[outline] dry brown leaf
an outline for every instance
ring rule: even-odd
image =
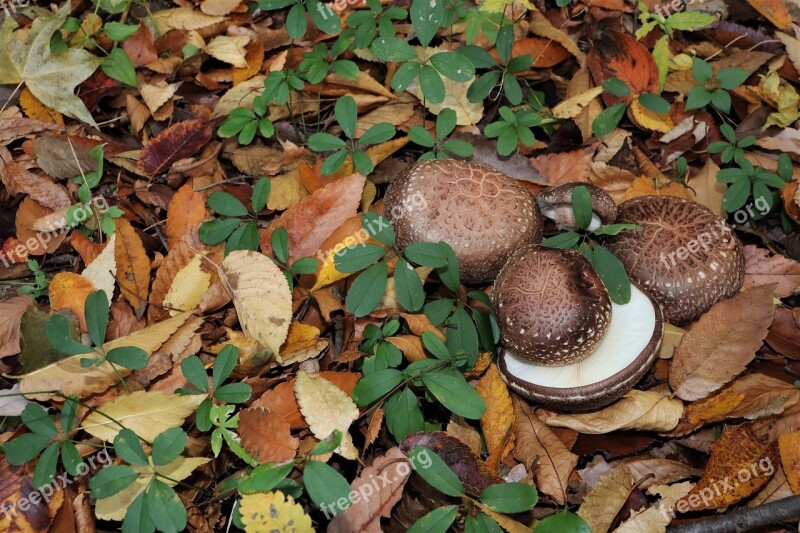
[[[12,195],[26,194],[41,205],[53,210],[59,210],[67,207],[72,203],[64,187],[55,183],[51,177],[30,171],[29,167],[31,163],[20,163],[14,162],[11,153],[4,147],[0,146],[0,178],[7,192]]]
[[[447,425],[446,432],[450,435],[458,439],[469,447],[472,452],[476,455],[481,455],[482,441],[481,434],[476,430],[464,419],[456,415],[453,415]]]
[[[745,270],[744,289],[770,283],[776,284],[774,291],[779,298],[789,297],[800,285],[800,262],[795,261],[781,254],[770,255],[769,250],[752,245],[748,245],[743,248],[745,259]]]
[[[593,532],[608,531],[617,515],[627,501],[633,486],[633,479],[629,470],[624,467],[618,467],[602,477],[586,495],[577,513],[581,517],[585,520]]]
[[[782,467],[788,484],[794,494],[800,493],[800,431],[780,435],[778,439],[778,448]]]
[[[129,222],[123,218],[117,218],[115,222],[117,239],[115,245],[115,253],[117,269],[116,274],[122,296],[129,302],[134,309],[138,318],[142,317],[147,305],[150,280],[150,262],[148,258],[141,239]]]
[[[352,505],[342,513],[333,518],[328,528],[328,533],[349,533],[357,531],[361,533],[382,533],[381,518],[388,518],[394,505],[398,502],[403,495],[403,490],[411,471],[407,458],[399,447],[389,449],[383,456],[376,458],[372,465],[364,469],[359,476],[351,484],[355,497],[352,501]],[[390,480],[382,482],[381,487],[372,495],[375,479]],[[367,496],[367,487],[369,487],[370,496]]]
[[[774,314],[773,293],[775,285],[765,285],[749,289],[729,299],[716,304],[701,317],[675,350],[669,376],[670,385],[678,397],[690,401],[700,399],[717,390],[743,371],[763,342]]]
[[[653,487],[647,491],[653,494],[659,494],[661,498],[657,503],[639,512],[633,513],[631,517],[618,528],[614,532],[629,533],[665,533],[666,526],[673,520],[675,503],[689,492],[693,485],[690,481],[683,483]]]
[[[53,310],[69,309],[75,315],[82,330],[86,331],[86,323],[84,313],[85,300],[89,294],[97,289],[88,279],[78,274],[70,272],[59,272],[54,276],[49,285],[49,294],[51,306]]]
[[[722,206],[722,199],[724,194],[727,189],[726,185],[718,182],[716,177],[719,169],[716,163],[709,157],[701,170],[694,176],[686,182],[687,186],[694,191],[696,201],[704,205],[719,216],[724,218],[726,215]]]
[[[44,217],[52,214],[53,210],[43,206],[30,197],[26,197],[18,206],[16,214],[15,223],[17,234],[17,239],[25,245],[29,254],[37,256],[55,252],[68,234],[60,229],[52,232],[38,232],[33,229],[35,223]]]
[[[397,336],[388,337],[385,339],[402,352],[405,357],[411,362],[418,361],[426,358],[421,340],[420,338],[415,335],[399,335]]]
[[[779,468],[764,487],[754,496],[748,502],[746,507],[750,508],[758,506],[787,498],[795,495],[789,484],[783,469]]]
[[[711,455],[703,476],[687,496],[678,501],[676,508],[681,512],[709,509],[725,508],[749,496],[766,484],[773,473],[778,459],[777,452],[774,445],[766,446],[760,442],[753,431],[743,426],[729,428],[724,431],[720,439],[711,446]]]
[[[623,429],[633,429],[643,431],[668,431],[674,428],[682,416],[684,408],[682,402],[657,391],[646,391],[632,390],[621,399],[613,404],[601,410],[589,413],[573,414],[555,414],[546,419],[546,423],[551,426],[571,428],[582,433],[601,434]]]
[[[549,185],[555,185],[568,182],[577,181],[588,181],[592,162],[592,157],[594,153],[594,149],[590,147],[568,152],[552,153],[534,157],[530,159],[532,166],[544,176],[547,178]]]
[[[239,414],[238,432],[243,446],[249,454],[258,459],[261,464],[269,462],[282,463],[289,461],[294,458],[300,442],[298,438],[291,436],[289,423],[279,414],[264,408],[249,408],[242,410]]]
[[[176,247],[183,236],[197,229],[206,216],[205,199],[202,194],[193,190],[191,184],[187,183],[176,192],[171,199],[167,210],[166,233],[170,249]]]
[[[487,409],[479,420],[489,456],[486,461],[487,466],[497,471],[500,463],[514,447],[515,434],[514,432],[515,412],[508,388],[495,364],[491,364],[476,386],[476,390],[484,400]]]
[[[0,358],[17,354],[21,351],[20,340],[20,324],[23,316],[32,302],[30,298],[26,296],[15,296],[0,302]]]
[[[702,476],[702,470],[687,465],[678,461],[650,456],[638,456],[619,460],[611,463],[611,467],[624,467],[629,470],[639,488],[645,489],[655,485],[669,484],[692,477],[698,477]]]
[[[549,496],[559,505],[563,505],[566,500],[566,493],[569,479],[578,462],[578,456],[572,453],[554,433],[534,414],[530,405],[519,397],[513,396],[513,404],[515,417],[514,428],[516,439],[516,444],[513,452],[514,458],[520,461],[533,474],[538,490]]]
[[[385,412],[382,408],[377,408],[370,417],[368,427],[365,436],[365,449],[372,445],[379,435],[383,424]]]

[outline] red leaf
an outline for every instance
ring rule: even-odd
[[[144,172],[151,175],[158,174],[167,170],[177,161],[191,156],[199,152],[210,140],[212,136],[212,129],[211,125],[199,119],[193,119],[174,124],[162,132],[142,150],[138,163],[139,168]]]

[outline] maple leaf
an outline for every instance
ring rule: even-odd
[[[15,39],[8,48],[10,62],[15,72],[0,71],[0,82],[8,84],[24,82],[26,86],[43,104],[64,114],[80,120],[92,126],[98,127],[85,105],[74,93],[76,86],[88,78],[101,63],[100,59],[80,48],[70,48],[63,52],[56,54],[52,53],[50,44],[52,36],[63,24],[70,12],[70,4],[65,4],[57,13],[37,16],[34,20],[26,43]],[[0,50],[4,40],[0,35]]]

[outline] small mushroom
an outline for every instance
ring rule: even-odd
[[[613,223],[617,217],[617,208],[612,197],[601,188],[591,183],[571,182],[544,189],[537,197],[537,202],[543,216],[552,220],[556,223],[559,229],[567,229],[571,230],[578,229],[572,206],[572,192],[578,186],[585,186],[589,191],[592,201],[592,220],[587,230],[593,231],[604,225]]]
[[[384,214],[394,224],[397,245],[401,248],[415,242],[445,242],[452,247],[458,259],[462,281],[472,283],[492,281],[511,254],[525,244],[542,242],[542,220],[534,198],[513,179],[498,171],[486,166],[457,160],[431,160],[412,165],[395,178],[388,188],[384,201]]]
[[[651,367],[657,356],[663,333],[662,314],[659,305],[634,283],[630,302],[623,305],[612,302],[597,275],[583,255],[575,251],[550,249],[532,246],[515,253],[499,275],[493,291],[493,305],[500,325],[503,348],[499,360],[499,370],[511,390],[539,404],[558,410],[595,410],[618,399],[633,387]]]
[[[605,335],[611,315],[611,301],[606,288],[586,257],[577,251],[528,246],[515,253],[498,275],[493,291],[493,303],[501,330],[501,342],[521,358],[546,366],[563,365],[579,361],[593,352]]]
[[[673,324],[682,325],[696,320],[714,304],[735,294],[741,289],[744,279],[744,258],[741,243],[724,220],[699,203],[669,196],[641,196],[620,204],[617,222],[637,224],[642,227],[641,231],[626,230],[605,240],[606,245],[624,264],[630,277],[644,287],[663,308],[665,320]]]

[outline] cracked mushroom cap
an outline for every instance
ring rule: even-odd
[[[501,352],[498,364],[502,376],[512,391],[536,403],[552,409],[563,411],[582,411],[598,409],[615,401],[631,390],[648,371],[657,359],[663,335],[663,320],[661,308],[650,296],[634,283],[631,287],[631,300],[623,305],[612,302],[611,318],[604,339],[587,358],[569,365],[553,367],[534,364],[520,357],[511,350],[507,349]]]
[[[402,172],[388,187],[384,201],[384,215],[394,224],[397,245],[401,248],[415,242],[433,242],[444,241],[452,247],[458,259],[462,281],[468,283],[487,282],[493,280],[510,255],[524,244],[542,242],[542,220],[533,196],[513,179],[498,171],[484,165],[454,160],[431,160],[414,164]]]
[[[630,277],[644,287],[663,308],[665,321],[679,326],[696,320],[714,304],[735,294],[741,289],[744,278],[744,258],[741,243],[724,220],[699,203],[669,196],[641,196],[619,204],[617,222],[637,224],[642,227],[641,231],[623,231],[606,239],[607,248],[623,262]]]
[[[617,217],[617,208],[612,197],[601,188],[591,183],[571,182],[544,189],[537,197],[537,202],[543,216],[552,220],[556,223],[559,229],[576,229],[577,225],[572,207],[572,193],[576,186],[585,186],[589,191],[592,201],[592,220],[587,230],[593,231],[601,226],[613,223]]]
[[[546,248],[534,245],[525,247],[514,254],[500,272],[494,285],[492,296],[494,309],[500,326],[502,344],[521,359],[545,366],[567,365],[588,357],[602,341],[608,328],[612,310],[610,296],[587,258],[578,251]]]

